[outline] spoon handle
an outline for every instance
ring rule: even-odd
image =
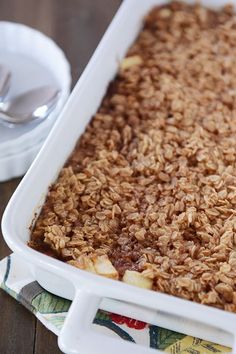
[[[1,65],[0,66],[0,101],[2,101],[5,97],[9,90],[10,86],[11,73],[5,66]]]

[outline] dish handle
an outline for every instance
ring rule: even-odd
[[[116,354],[124,353],[135,354],[160,354],[165,352],[155,349],[149,348],[117,338],[110,337],[104,334],[96,332],[92,328],[92,324],[100,305],[102,298],[87,291],[82,289],[77,291],[68,313],[62,329],[59,335],[58,342],[60,349],[67,354]]]

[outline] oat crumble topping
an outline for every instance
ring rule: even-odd
[[[51,186],[44,206],[32,232],[30,246],[82,269],[140,286],[231,311],[236,313],[236,106],[236,17],[230,4],[219,11],[208,10],[199,4],[192,6],[177,2],[154,8],[145,19],[144,28],[121,64],[118,75],[111,84],[98,112],[88,126],[55,183]]]

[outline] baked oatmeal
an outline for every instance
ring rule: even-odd
[[[55,183],[51,186],[45,203],[33,229],[29,245],[35,249],[50,255],[82,269],[139,286],[231,311],[236,313],[236,106],[236,17],[230,4],[219,11],[209,10],[198,4],[190,6],[179,2],[154,8],[145,19],[143,29],[120,66],[117,76],[110,85],[101,106],[84,133]]]

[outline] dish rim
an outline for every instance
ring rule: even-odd
[[[55,125],[47,139],[35,161],[15,192],[10,201],[4,213],[2,221],[2,227],[4,238],[11,249],[35,267],[50,273],[60,278],[69,279],[73,285],[76,294],[82,292],[89,298],[92,296],[101,298],[107,297],[129,302],[156,310],[160,309],[169,314],[183,317],[187,319],[194,317],[196,321],[211,326],[219,328],[235,335],[236,329],[235,313],[232,313],[188,300],[183,299],[170,295],[150,290],[143,289],[132,286],[119,281],[105,278],[76,268],[59,260],[50,257],[30,248],[19,236],[19,231],[14,228],[14,219],[23,200],[22,196],[25,196],[32,181],[36,178],[42,164],[42,160],[46,158],[47,153],[47,149],[52,147],[55,142],[55,135],[59,135],[61,127],[63,129],[63,121],[69,113],[70,109],[74,104],[89,74],[90,75],[106,41],[107,37],[111,34],[113,29],[124,13],[130,10],[130,7],[136,5],[136,0],[125,0],[118,11],[110,26],[72,93]],[[148,0],[148,3],[153,5],[167,2],[168,1]],[[135,351],[137,354],[137,346],[135,346]],[[83,286],[77,285],[83,282]],[[57,169],[60,170],[61,166]]]

